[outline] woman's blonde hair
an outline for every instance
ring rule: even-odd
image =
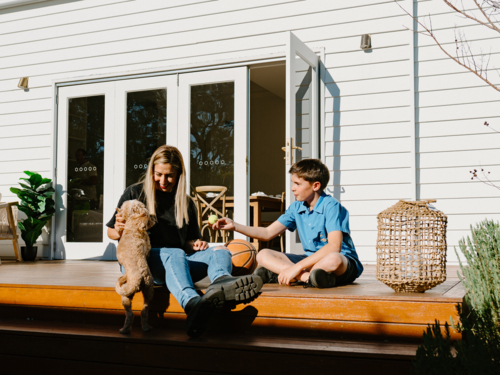
[[[156,150],[151,157],[146,172],[141,179],[139,183],[143,184],[142,194],[144,194],[147,208],[151,216],[156,216],[156,186],[154,180],[154,166],[157,164],[170,164],[177,173],[177,179],[175,199],[175,212],[176,224],[178,228],[183,228],[184,220],[187,225],[189,222],[188,212],[189,198],[186,192],[186,173],[182,156],[179,150],[173,146],[163,145]]]

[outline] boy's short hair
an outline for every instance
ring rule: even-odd
[[[327,167],[318,159],[304,159],[292,165],[289,171],[290,174],[295,174],[299,177],[311,183],[318,182],[321,184],[320,191],[321,193],[325,189],[328,183],[330,178],[330,174]]]

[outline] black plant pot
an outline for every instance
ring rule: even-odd
[[[34,261],[37,255],[37,246],[28,247],[26,246],[21,246],[21,255],[23,260],[26,261]]]

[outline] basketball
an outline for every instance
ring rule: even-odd
[[[225,245],[232,254],[232,262],[233,266],[232,273],[233,276],[240,276],[252,274],[255,269],[257,265],[256,258],[257,254],[256,250],[252,244],[244,240],[239,239],[235,239],[226,243]]]

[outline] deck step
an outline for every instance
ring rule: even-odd
[[[303,290],[302,288],[265,285],[259,298],[248,305],[239,305],[234,311],[228,312],[220,318],[226,325],[242,331],[263,334],[290,333],[299,332],[308,336],[364,338],[391,339],[419,342],[427,325],[437,319],[443,324],[456,316],[456,304],[463,300],[463,287],[459,284],[451,282],[446,287],[450,289],[445,296],[425,295],[403,295],[389,292],[385,295],[357,295],[344,288],[344,293],[333,294],[327,290]],[[0,285],[0,305],[20,306],[59,309],[58,314],[67,311],[82,310],[95,313],[100,311],[123,316],[121,300],[113,288],[107,287],[58,286],[48,285]],[[151,305],[152,315],[158,315],[171,320],[184,320],[185,316],[183,309],[165,288],[155,288],[155,297]],[[133,309],[137,314],[142,308],[142,296],[138,295],[134,298]],[[452,339],[460,338],[459,332],[452,331]]]
[[[125,336],[118,333],[117,327],[104,324],[48,321],[33,318],[33,320],[5,319],[0,320],[0,359],[2,363],[2,373],[27,374],[45,368],[52,374],[78,374],[91,371],[96,375],[118,371],[122,374],[131,374],[139,369],[154,373],[167,370],[171,373],[263,374],[297,373],[310,370],[312,365],[317,373],[328,373],[333,368],[353,374],[365,374],[368,367],[371,374],[408,374],[417,345],[400,343],[314,339],[300,337],[281,337],[251,334],[224,333],[212,331],[197,339],[189,339],[184,332],[176,327],[156,328],[149,332],[142,332],[139,327],[134,327],[131,335]]]

